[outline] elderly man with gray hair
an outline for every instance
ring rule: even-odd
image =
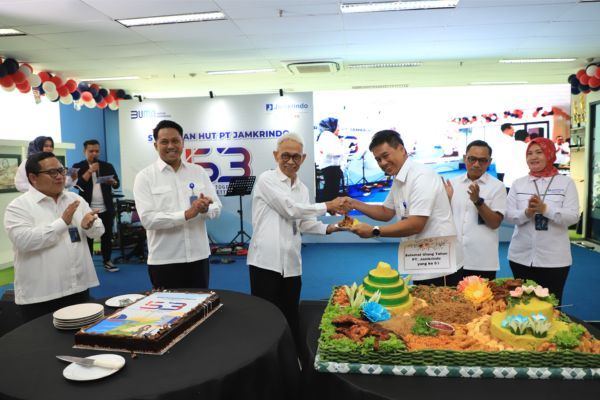
[[[276,169],[263,172],[258,178],[253,195],[252,216],[253,234],[249,248],[247,260],[249,267],[251,294],[265,299],[276,305],[284,314],[296,339],[298,338],[298,310],[301,287],[301,276],[302,272],[301,253],[301,233],[322,234],[329,234],[339,229],[333,224],[327,225],[317,221],[316,217],[324,214],[328,211],[333,214],[346,212],[346,200],[339,198],[323,203],[311,204],[307,187],[299,180],[297,172],[307,156],[303,153],[304,142],[301,135],[294,133],[289,133],[280,137],[277,142],[277,148],[273,153],[277,165]]]

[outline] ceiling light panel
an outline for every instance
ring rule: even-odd
[[[253,69],[237,70],[233,70],[211,71],[207,71],[206,74],[213,75],[217,75],[238,74],[247,74],[256,73],[275,72],[275,69],[270,68],[266,68],[264,69]]]
[[[343,3],[339,6],[342,13],[363,13],[372,12],[395,11],[421,10],[436,9],[455,8],[459,2],[459,0],[419,0],[415,1],[399,1],[377,2],[353,3]]]
[[[509,64],[516,64],[537,63],[552,63],[571,62],[577,60],[574,58],[540,58],[538,59],[503,59],[499,60],[500,63]]]
[[[0,28],[0,36],[23,36],[27,34],[25,33],[15,29],[9,28]]]
[[[91,78],[80,78],[80,81],[91,82],[106,81],[127,80],[136,80],[141,78],[138,76],[122,76],[120,77],[111,77]]]
[[[116,21],[127,27],[132,27],[152,25],[172,24],[183,23],[222,20],[226,19],[225,14],[216,10],[215,12],[210,12],[190,14],[185,14],[165,16],[145,17],[141,18],[123,19]]]
[[[362,64],[351,64],[346,67],[352,69],[360,69],[383,68],[400,68],[415,67],[420,66],[424,63],[420,62],[406,62],[402,63],[384,63]]]

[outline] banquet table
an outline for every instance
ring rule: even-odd
[[[302,372],[303,398],[308,399],[378,400],[385,399],[411,400],[448,399],[506,400],[511,399],[551,400],[588,399],[600,398],[600,379],[592,380],[564,380],[550,379],[544,380],[472,378],[448,378],[417,376],[413,377],[386,375],[372,375],[317,372],[313,365],[317,349],[317,342],[320,334],[319,325],[327,301],[303,301],[300,305],[300,332],[306,339],[305,347],[301,351],[304,368]],[[591,333],[600,338],[598,330],[588,326]]]
[[[74,331],[62,331],[54,328],[51,313],[23,325],[0,338],[0,399],[78,399],[82,400],[109,399],[296,399],[299,392],[300,370],[292,336],[284,317],[276,307],[262,299],[231,291],[216,290],[224,305],[162,356],[139,354],[134,357],[128,353],[74,349]],[[68,364],[55,358],[56,355],[87,356],[101,353],[121,354],[126,360],[125,367],[112,375],[95,381],[78,382],[65,379],[61,373]],[[116,309],[105,307],[107,313]]]

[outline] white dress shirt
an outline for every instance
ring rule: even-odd
[[[513,150],[507,150],[507,154],[503,156],[510,158],[510,162],[505,166],[503,182],[506,187],[510,188],[515,180],[529,173],[529,167],[526,160],[527,147],[527,143],[517,140],[512,142]]]
[[[297,178],[291,185],[291,180],[278,169],[266,171],[259,176],[254,189],[252,209],[252,217],[253,233],[250,244],[246,264],[281,273],[283,277],[301,276],[302,272],[301,253],[301,233],[326,234],[327,225],[317,221],[316,217],[326,213],[326,203],[310,204],[308,188]]]
[[[570,241],[568,235],[568,227],[579,220],[579,206],[578,195],[573,180],[569,177],[561,175],[555,175],[543,201],[548,207],[543,215],[549,219],[547,231],[536,231],[534,217],[529,218],[525,214],[529,199],[536,193],[535,181],[541,198],[545,192],[551,180],[551,177],[538,178],[528,175],[515,180],[508,194],[507,203],[506,221],[515,225],[515,227],[508,251],[508,259],[521,265],[540,267],[565,267],[572,264]]]
[[[81,221],[85,215],[91,211],[86,201],[77,194],[65,191],[59,196],[57,202],[30,186],[29,191],[13,200],[7,207],[5,213],[4,224],[14,249],[15,291],[15,304],[37,303],[56,299],[80,292],[99,284],[88,246],[86,238],[100,238],[104,232],[104,226],[99,218],[95,220],[91,228],[87,230],[81,229]],[[74,200],[80,200],[79,205],[73,216],[71,225],[67,226],[62,217],[64,211]],[[77,227],[81,241],[72,243],[69,231],[69,227]]]
[[[346,150],[341,139],[333,133],[329,131],[322,131],[317,142],[317,151],[320,153],[318,158],[319,162],[319,168],[322,169],[332,166],[340,166],[344,161],[344,155]]]
[[[479,223],[480,219],[478,209],[471,200],[468,193],[469,187],[472,182],[465,173],[450,180],[454,190],[451,202],[452,210],[458,238],[463,250],[463,267],[469,270],[484,271],[499,271],[499,240],[498,229],[491,229],[484,223]],[[476,182],[480,188],[479,196],[484,199],[484,203],[493,211],[505,215],[506,211],[506,189],[502,182],[485,172]]]
[[[404,218],[410,216],[427,216],[428,218],[423,230],[419,233],[405,238],[412,240],[444,236],[455,236],[456,232],[452,216],[450,204],[441,178],[433,169],[413,161],[408,158],[394,179],[391,189],[383,205],[387,208],[394,210],[397,218]],[[413,281],[437,278],[445,275],[438,273],[428,273],[426,274],[413,274]],[[457,265],[461,265],[462,257],[458,242],[456,246],[457,256]],[[400,266],[401,261],[399,257],[398,261]]]
[[[208,175],[203,167],[182,161],[181,165],[177,171],[160,159],[140,171],[136,176],[133,189],[136,208],[142,224],[146,230],[149,251],[148,264],[155,265],[186,263],[208,258],[210,254],[210,249],[206,227],[205,220],[217,218],[220,214],[222,206]],[[201,193],[212,198],[213,202],[210,206],[207,213],[200,213],[196,217],[186,221],[184,213],[190,206],[190,197],[194,195],[200,197]]]

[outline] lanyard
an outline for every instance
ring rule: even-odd
[[[548,191],[553,180],[556,175],[553,175],[543,195],[541,197],[543,203],[544,201]],[[539,189],[538,190],[537,180],[534,180],[534,183],[537,195],[540,196]]]

